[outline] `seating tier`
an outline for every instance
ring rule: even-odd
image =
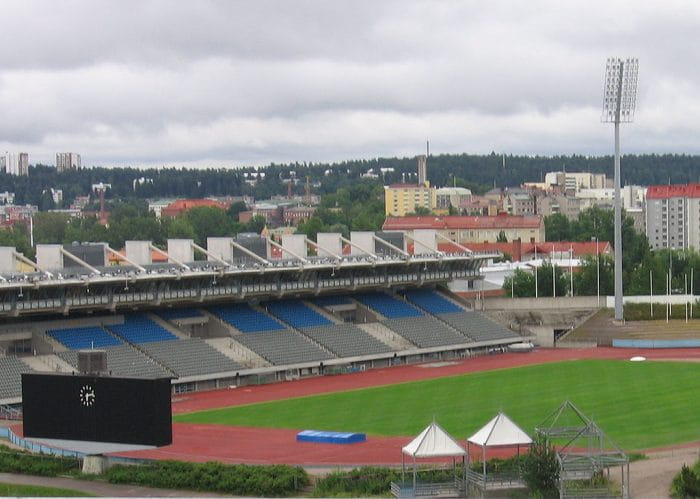
[[[209,307],[209,312],[242,332],[247,333],[285,329],[286,327],[271,317],[254,309],[245,303],[239,303],[237,304],[224,305]]]
[[[333,324],[332,322],[317,312],[306,305],[300,300],[281,300],[277,301],[270,301],[263,304],[267,311],[279,319],[285,322],[296,329],[311,327],[325,326]]]
[[[421,311],[399,299],[390,296],[384,293],[378,292],[374,293],[366,293],[353,295],[353,298],[389,319],[409,317],[419,317],[424,315]]]
[[[47,334],[62,344],[71,349],[103,348],[104,347],[114,346],[122,344],[120,340],[103,329],[101,326],[88,327],[66,328],[48,330]]]

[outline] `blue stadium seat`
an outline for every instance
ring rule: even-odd
[[[278,330],[288,329],[287,327],[265,314],[261,313],[244,303],[235,304],[209,307],[208,310],[214,315],[244,333],[251,333],[263,331]]]
[[[405,295],[407,300],[432,314],[455,313],[465,312],[463,311],[465,310],[443,297],[435,291],[431,289],[416,289],[407,291]]]
[[[385,317],[390,319],[394,318],[415,317],[424,315],[421,311],[402,301],[380,292],[368,293],[353,295],[353,298],[381,314]]]
[[[102,328],[98,326],[92,327],[67,328],[48,330],[47,334],[70,349],[102,348],[111,346],[122,345],[121,341],[107,332]]]
[[[297,329],[302,328],[331,325],[334,323],[310,308],[300,300],[280,300],[278,301],[269,301],[262,304],[271,314]]]
[[[140,314],[132,314],[125,317],[124,323],[119,325],[112,325],[108,326],[109,329],[127,341],[134,344],[172,340],[177,340],[177,337],[150,319],[146,315]]]

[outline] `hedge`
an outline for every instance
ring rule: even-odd
[[[117,484],[134,484],[159,488],[169,488],[213,492],[235,495],[275,497],[293,495],[310,482],[308,476],[302,468],[283,465],[260,466],[240,465],[227,465],[215,462],[195,463],[172,461],[158,461],[139,466],[117,465],[110,467],[105,474],[109,482]]]

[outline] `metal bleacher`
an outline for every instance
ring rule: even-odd
[[[332,354],[325,351],[310,340],[293,330],[275,330],[233,335],[233,339],[275,365],[295,364],[325,360],[334,358]]]
[[[304,334],[310,337],[327,349],[331,351],[339,357],[351,357],[391,352],[392,348],[380,341],[353,324],[334,324],[334,325],[305,328],[302,330]]]
[[[519,335],[490,319],[480,312],[465,312],[441,314],[438,317],[442,320],[469,337],[478,342],[483,341],[519,338]]]
[[[122,345],[104,348],[107,358],[107,368],[113,375],[120,376],[153,377],[168,376],[172,375],[152,359],[128,345]],[[78,366],[77,357],[77,351],[56,352],[57,356],[72,366],[77,370]]]
[[[124,324],[110,325],[106,327],[129,343],[138,344],[153,342],[171,340],[177,340],[177,337],[143,314],[132,314],[125,316]]]
[[[149,342],[140,346],[148,355],[167,367],[180,377],[209,374],[239,370],[241,366],[215,349],[199,338],[192,338],[175,341]]]
[[[0,399],[5,399],[9,398],[20,397],[22,392],[21,387],[21,374],[35,371],[29,367],[15,356],[0,356]]]
[[[119,339],[109,333],[101,327],[97,326],[85,327],[65,328],[49,330],[45,333],[70,349],[100,348],[119,345],[123,343]]]
[[[431,316],[425,315],[418,317],[387,319],[380,322],[390,329],[419,347],[424,348],[452,345],[464,344],[472,341],[470,338],[456,331],[446,324]]]

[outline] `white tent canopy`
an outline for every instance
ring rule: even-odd
[[[500,411],[495,417],[468,439],[468,442],[484,447],[501,446],[531,445],[532,439],[508,417]]]
[[[432,422],[429,426],[422,431],[419,435],[402,449],[403,453],[416,458],[447,457],[462,456],[466,454],[464,448],[457,443],[438,423]]]

